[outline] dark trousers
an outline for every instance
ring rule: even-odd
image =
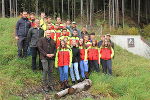
[[[26,37],[19,37],[19,39],[17,43],[18,49],[18,57],[26,57],[27,56],[28,42]]]
[[[32,70],[36,70],[37,66],[36,61],[37,55],[39,55],[39,69],[42,69],[42,64],[40,58],[40,53],[37,47],[31,47],[32,61]]]
[[[112,75],[110,74],[112,74],[112,60],[110,59],[111,60],[107,60],[101,59],[102,69],[103,69],[103,73],[108,74]]]
[[[98,64],[98,60],[88,60],[89,66],[89,72],[96,71],[96,72],[100,72],[100,69]]]
[[[42,60],[41,60],[43,67],[43,76],[42,81],[43,79],[43,85],[47,86],[50,85],[54,85],[51,81],[53,80],[53,76],[52,75],[54,64],[54,60],[48,60],[44,59]]]

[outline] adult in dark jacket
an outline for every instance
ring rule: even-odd
[[[72,51],[73,55],[72,60],[72,64],[70,68],[70,73],[73,85],[74,83],[75,85],[75,76],[77,81],[78,82],[80,82],[80,78],[78,68],[79,64],[78,64],[80,60],[80,51],[78,47],[77,46],[77,41],[76,40],[72,40],[72,44],[71,42],[72,46]],[[75,75],[74,74],[75,72]]]
[[[37,53],[40,55],[39,51],[37,47],[37,44],[40,38],[44,36],[44,30],[40,28],[40,21],[41,20],[37,19],[35,21],[34,27],[30,28],[28,33],[28,37],[27,35],[30,46],[32,54],[32,70],[36,70],[36,63]],[[42,65],[40,59],[39,60],[39,68],[42,69]]]
[[[43,86],[44,90],[48,92],[50,88],[51,90],[53,87],[52,81],[51,83],[50,81],[52,80],[52,71],[54,66],[54,62],[56,51],[56,45],[53,39],[52,40],[50,36],[51,32],[52,31],[48,30],[44,33],[46,33],[46,37],[39,38],[41,39],[38,41],[38,48],[40,52],[40,58],[42,63],[43,69]],[[52,84],[50,86],[49,82],[50,83]]]
[[[27,55],[28,42],[27,39],[28,30],[30,29],[31,25],[31,24],[28,19],[27,16],[28,15],[26,11],[25,10],[22,14],[22,18],[17,22],[16,27],[16,38],[15,36],[16,40],[18,40],[17,44],[18,46],[18,57],[20,58],[28,56]]]
[[[99,49],[102,45],[102,44],[105,39],[105,35],[101,35],[100,37],[101,39],[98,43],[98,44]]]

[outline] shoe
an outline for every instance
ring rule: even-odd
[[[65,86],[65,88],[70,88],[71,87],[68,82],[68,80],[66,80],[65,82],[64,80]]]
[[[61,87],[60,87],[63,91],[65,88],[65,83],[63,82],[60,83]]]
[[[85,72],[85,78],[88,79],[89,79],[89,73],[87,72]]]
[[[72,84],[75,85],[77,83],[74,81],[72,81]]]
[[[77,80],[78,83],[82,82],[80,78],[79,80]]]

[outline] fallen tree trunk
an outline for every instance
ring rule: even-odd
[[[70,88],[68,88],[59,92],[55,94],[55,98],[58,99],[68,94],[75,94],[73,93],[82,91],[87,90],[91,87],[92,83],[93,82],[89,79],[85,79],[84,81],[79,83],[75,85]]]
[[[55,94],[55,98],[58,99],[68,94],[68,90],[69,88],[66,89],[61,91]]]
[[[85,79],[84,81],[79,83],[75,85],[70,88],[69,87],[68,93],[70,94],[74,94],[76,92],[80,92],[86,90],[87,90],[91,87],[92,83],[93,82],[89,79]]]

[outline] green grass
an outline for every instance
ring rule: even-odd
[[[92,95],[101,95],[101,99],[108,100],[116,99],[121,100],[149,100],[150,98],[150,60],[145,58],[134,55],[124,50],[117,46],[115,46],[115,57],[113,60],[113,76],[103,75],[105,74],[99,73],[93,73],[90,77],[91,81],[92,79],[93,84],[89,91]],[[31,87],[38,86],[41,84],[41,73],[39,70],[37,73],[33,73],[31,69],[31,58],[29,57],[26,59],[18,59],[16,55],[17,55],[17,52],[16,41],[14,38],[14,30],[17,19],[12,18],[10,19],[0,19],[0,42],[0,94],[0,100],[21,100],[22,98],[23,97],[17,95],[20,93],[24,90]],[[42,94],[37,94],[33,95],[29,95],[25,100],[40,100],[44,97],[43,96]],[[95,99],[89,98],[83,98],[83,100],[93,100]]]

